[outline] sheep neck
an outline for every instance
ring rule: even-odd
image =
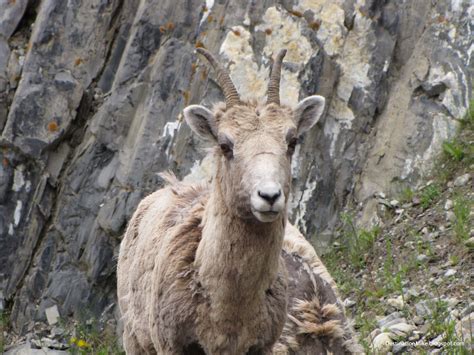
[[[267,291],[276,279],[279,269],[279,265],[286,218],[286,213],[272,223],[263,223],[240,218],[230,213],[220,193],[218,188],[213,188],[204,214],[202,238],[196,254],[196,266],[199,280],[214,308],[231,312],[242,312],[242,306],[250,313],[252,308],[259,307]],[[222,312],[222,317],[232,317],[236,314],[226,314]]]

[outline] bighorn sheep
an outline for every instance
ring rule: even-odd
[[[275,59],[268,87],[267,104],[242,102],[227,72],[208,51],[201,48],[197,51],[208,60],[217,73],[217,81],[225,94],[225,105],[219,104],[213,112],[200,105],[191,105],[184,110],[185,120],[197,135],[214,143],[215,172],[211,183],[186,184],[167,174],[168,185],[145,198],[139,205],[130,222],[121,245],[118,262],[118,300],[124,323],[123,341],[127,354],[286,354],[294,353],[313,354],[329,351],[349,353],[358,349],[337,298],[334,283],[311,246],[287,220],[287,206],[290,189],[291,159],[298,137],[313,126],[324,112],[324,97],[312,96],[301,101],[294,110],[280,104],[279,87],[282,61],[286,51],[281,51]]]

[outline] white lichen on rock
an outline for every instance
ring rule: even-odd
[[[262,18],[263,24],[256,28],[264,31],[270,29],[271,33],[266,36],[265,46],[263,52],[268,58],[277,53],[280,49],[285,48],[288,50],[285,61],[297,66],[298,70],[288,71],[284,66],[282,72],[281,87],[280,85],[282,103],[292,106],[298,102],[300,84],[298,80],[299,71],[306,65],[313,55],[314,50],[307,38],[303,35],[301,24],[297,21],[287,14],[280,11],[275,7],[269,7]]]
[[[176,134],[179,130],[181,125],[181,121],[178,119],[179,120],[168,122],[166,122],[163,129],[162,137],[169,137],[169,141],[166,145],[165,154],[168,159],[169,159],[171,155],[172,143]]]
[[[328,55],[333,56],[341,53],[347,31],[344,25],[345,14],[342,5],[342,1],[316,0],[300,0],[299,3],[293,8],[302,13],[309,10],[314,13],[315,19],[320,20],[320,26],[316,35],[323,45],[324,49]]]
[[[266,92],[266,81],[269,74],[269,69],[261,65],[260,69],[254,59],[254,54],[250,42],[251,34],[242,26],[234,26],[227,34],[225,39],[221,46],[220,51],[231,64],[229,68],[232,79],[240,95],[242,100],[250,100],[256,97],[263,98]]]
[[[270,56],[276,53],[282,48],[286,48],[288,52],[284,60],[301,65],[305,65],[311,57],[313,53],[313,49],[307,38],[302,33],[301,23],[286,13],[283,13],[275,7],[269,7],[266,11],[262,18],[263,23],[255,29],[264,31],[270,29],[271,33],[267,35],[263,52],[265,55]]]
[[[334,112],[329,110],[330,114],[328,118],[327,117],[326,123],[324,126],[324,134],[328,137],[330,137],[330,141],[329,154],[332,159],[335,155],[335,151],[337,139],[341,129],[341,124],[332,116],[331,112]]]
[[[372,21],[357,10],[355,14],[353,30],[349,33],[345,41],[340,57],[336,59],[341,69],[341,76],[337,88],[337,95],[333,98],[331,106],[329,110],[329,113],[349,129],[355,116],[352,111],[348,106],[348,102],[351,96],[353,91],[356,87],[362,90],[370,85],[371,81],[369,77],[370,63],[370,35]]]
[[[314,50],[308,40],[302,33],[302,28],[300,23],[287,14],[274,7],[269,7],[262,18],[262,24],[256,27],[257,31],[267,32],[263,52],[262,65],[258,66],[250,41],[251,33],[242,26],[235,26],[228,32],[224,41],[221,46],[220,51],[231,63],[229,69],[233,80],[242,98],[246,100],[256,98],[262,98],[266,95],[267,83],[269,75],[270,59],[284,47],[288,50],[285,61],[297,66],[296,70],[289,70],[283,67],[280,87],[282,103],[292,106],[298,102],[300,84],[298,80],[299,69],[303,68],[308,62],[313,54]]]
[[[433,67],[430,72],[428,80],[436,81],[445,85],[446,89],[443,94],[442,103],[444,107],[448,110],[452,117],[457,119],[462,118],[466,115],[469,99],[467,91],[466,93],[466,97],[464,97],[465,105],[459,105],[458,99],[462,97],[462,93],[463,91],[459,84],[460,83],[467,82],[468,78],[460,78],[456,77],[461,73],[454,70],[446,72],[439,67]]]
[[[201,18],[200,25],[207,19],[214,5],[214,0],[206,0],[205,3],[205,10],[203,13],[203,17]]]
[[[181,122],[177,121],[172,121],[174,122],[166,122],[164,127],[163,130],[162,137],[171,136],[169,137],[174,137],[175,133],[179,130]]]
[[[23,204],[21,200],[18,200],[15,209],[14,214],[14,218],[13,223],[14,221],[14,225],[16,228],[19,224],[21,217],[21,213]]]
[[[306,233],[306,227],[304,223],[304,218],[306,214],[306,210],[307,204],[310,200],[312,196],[313,192],[317,186],[317,181],[307,181],[305,185],[305,189],[294,194],[291,198],[291,203],[290,210],[296,212],[293,217],[294,223],[304,233]]]
[[[457,127],[460,125],[454,120],[445,115],[438,113],[435,116],[432,122],[433,135],[428,148],[421,154],[416,154],[414,160],[414,166],[418,168],[423,174],[428,173],[433,166],[433,162],[435,161],[435,157],[438,156],[441,151],[443,142],[452,139],[456,135]]]
[[[18,192],[22,189],[25,184],[24,171],[25,167],[22,165],[20,165],[15,168],[12,189],[13,191]]]

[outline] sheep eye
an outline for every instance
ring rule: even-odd
[[[218,137],[218,143],[221,150],[224,156],[228,159],[234,158],[233,157],[233,146],[234,148],[233,140],[227,135],[221,132]]]
[[[223,153],[227,153],[231,151],[231,149],[228,144],[222,143],[224,144],[220,144],[220,147],[223,152]]]
[[[297,142],[297,138],[293,138],[289,141],[288,146],[288,152],[290,155],[294,153]]]
[[[220,148],[224,155],[229,159],[233,157],[233,153],[232,149],[229,144],[223,143],[221,143],[220,146]]]

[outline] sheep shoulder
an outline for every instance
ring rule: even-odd
[[[143,199],[131,219],[121,244],[117,269],[118,299],[124,323],[124,342],[130,342],[130,348],[139,347],[144,352],[166,352],[166,349],[156,349],[155,344],[162,343],[155,337],[160,336],[168,338],[179,337],[178,342],[187,343],[186,338],[192,338],[194,334],[166,334],[172,329],[179,329],[179,323],[191,321],[194,317],[192,304],[193,288],[192,267],[196,249],[201,237],[201,222],[204,209],[209,194],[207,184],[184,184],[167,177],[168,185]],[[176,326],[157,329],[162,324],[170,324],[170,322]],[[162,309],[169,309],[171,312],[159,312],[158,306]]]

